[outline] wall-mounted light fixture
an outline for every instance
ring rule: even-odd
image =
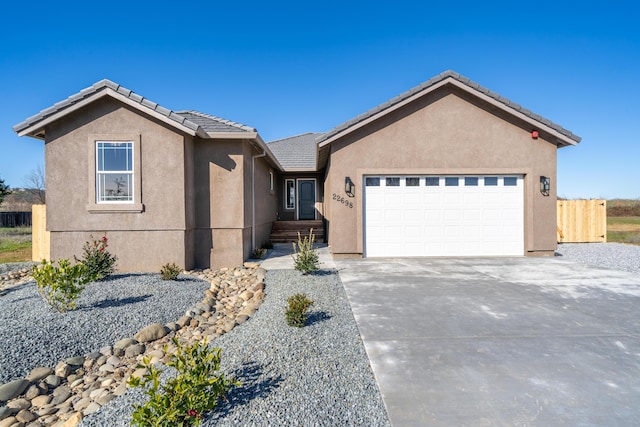
[[[540,192],[545,196],[549,196],[550,186],[550,178],[545,176],[540,176]]]
[[[345,193],[350,197],[355,197],[355,185],[351,180],[349,176],[345,177]]]

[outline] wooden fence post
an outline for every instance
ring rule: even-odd
[[[32,260],[35,262],[39,262],[43,260],[50,260],[50,232],[46,230],[46,205],[32,205]]]

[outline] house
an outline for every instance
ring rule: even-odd
[[[122,271],[154,271],[169,261],[188,268],[238,265],[279,230],[295,229],[295,224],[316,228],[335,254],[360,254],[364,256],[513,256],[553,254],[556,247],[556,149],[579,143],[580,137],[452,71],[447,71],[325,133],[306,133],[266,144],[254,128],[195,111],[172,111],[105,79],[13,127],[17,133],[45,140],[47,191],[47,228],[51,233],[51,258],[70,257],[79,253],[83,242],[106,231]]]

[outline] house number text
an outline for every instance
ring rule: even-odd
[[[333,199],[347,207],[352,208],[353,208],[353,203],[347,199],[344,198],[335,193],[333,193]]]

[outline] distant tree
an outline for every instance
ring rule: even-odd
[[[4,180],[0,179],[0,203],[1,205],[4,199],[4,198],[10,194],[11,194],[11,192],[9,188],[9,186],[4,183]]]
[[[35,190],[35,194],[39,203],[44,204],[46,203],[45,194],[45,174],[44,169],[42,165],[38,165],[38,167],[25,176],[24,180],[26,184],[26,187]]]

